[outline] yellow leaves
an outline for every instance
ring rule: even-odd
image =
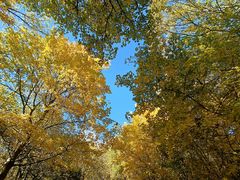
[[[156,118],[160,108],[156,108],[152,111],[146,111],[140,115],[136,114],[132,117],[132,123],[124,125],[121,134],[117,139],[114,146],[115,149],[119,150],[116,158],[119,162],[118,163],[123,167],[124,173],[130,179],[140,179],[144,178],[154,175],[147,171],[150,169],[154,169],[155,171],[159,171],[159,175],[164,171],[159,169],[161,168],[155,163],[155,161],[158,153],[156,148],[160,145],[154,141],[147,130],[149,126],[152,119]]]
[[[158,106],[156,109],[155,107],[155,110],[150,113],[150,116],[154,118],[156,117],[160,109]]]
[[[143,115],[134,115],[133,118],[133,123],[132,121],[133,126],[137,126],[145,124],[147,124],[147,120],[146,116],[145,118],[146,114],[141,114]]]
[[[118,164],[123,168],[125,176],[128,176],[128,178],[133,179],[138,179],[138,178],[142,179],[145,175],[146,170],[148,170],[148,166],[150,166],[154,164],[155,163],[151,164],[152,160],[154,160],[155,147],[155,143],[154,145],[151,140],[148,136],[141,128],[141,126],[127,125],[123,127],[123,131],[116,144],[115,149],[119,150],[116,159],[118,160],[117,163]],[[153,168],[155,168],[154,165]]]
[[[30,132],[31,126],[29,126],[29,116],[27,115],[21,114],[19,115],[15,113],[7,112],[0,112],[1,114],[0,120],[0,124],[4,126],[1,128],[6,128],[5,136],[6,135],[7,135],[11,137],[14,137],[17,142],[25,142],[27,138],[27,134]]]
[[[89,85],[93,86],[94,84],[100,88],[94,89],[93,88],[88,92],[93,92],[96,90],[100,89],[104,91],[104,84],[105,82],[101,76],[100,78],[100,69],[98,64],[94,58],[86,52],[82,45],[70,43],[62,36],[52,34],[44,38],[31,32],[32,33],[27,32],[25,28],[21,28],[20,32],[15,32],[11,29],[1,38],[6,40],[7,46],[5,46],[3,43],[1,47],[6,47],[5,52],[10,52],[14,58],[14,62],[29,70],[29,66],[35,69],[41,69],[43,70],[38,72],[42,79],[46,79],[48,86],[54,88],[54,84],[58,83],[60,85],[59,81],[67,85],[66,81],[70,81],[82,90],[86,88],[86,92]]]
[[[126,4],[129,5],[131,4],[132,0],[125,0]]]
[[[13,7],[13,5],[17,2],[14,0],[1,0],[0,3],[0,10],[1,8],[0,14],[0,18],[3,22],[11,25],[14,24],[14,20],[12,16],[10,14],[8,10],[8,9]]]
[[[1,72],[1,80],[6,86],[0,85],[0,127],[8,129],[4,132],[4,136],[11,139],[9,146],[16,148],[15,144],[22,143],[28,143],[31,149],[27,149],[33,153],[36,160],[47,158],[53,156],[53,161],[48,161],[49,164],[53,165],[63,165],[66,169],[73,168],[78,169],[78,161],[85,156],[89,156],[89,159],[97,153],[89,147],[96,148],[96,142],[101,135],[108,131],[103,122],[109,111],[105,110],[105,101],[104,94],[109,91],[99,65],[91,54],[81,45],[75,43],[71,43],[61,35],[53,32],[45,37],[43,37],[35,32],[24,28],[19,28],[19,32],[10,28],[0,34],[1,64],[0,70]],[[79,133],[88,132],[92,137],[88,139],[86,135],[80,137]],[[88,123],[89,118],[94,122]],[[26,156],[24,162],[30,157]],[[68,162],[63,160],[68,159]]]
[[[135,126],[147,125],[149,120],[148,117],[153,118],[155,118],[157,115],[160,109],[158,106],[157,108],[156,108],[152,111],[150,111],[146,110],[143,114],[137,115],[139,114],[134,115],[132,119],[132,125]]]

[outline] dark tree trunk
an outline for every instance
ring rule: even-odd
[[[4,180],[7,176],[10,171],[14,165],[16,160],[21,152],[23,147],[24,147],[24,145],[20,145],[14,153],[12,157],[6,162],[1,173],[0,174],[0,180]]]

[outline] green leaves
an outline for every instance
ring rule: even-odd
[[[145,28],[147,25],[147,17],[144,13],[147,9],[149,2],[145,0],[143,0],[136,2],[130,2],[119,0],[108,0],[103,2],[95,0],[87,1],[81,1],[75,0],[67,1],[53,1],[45,0],[34,2],[36,1],[32,1],[25,0],[21,1],[27,8],[36,12],[42,15],[46,15],[53,18],[59,24],[59,29],[65,32],[69,32],[79,39],[80,42],[87,46],[89,50],[100,58],[112,59],[116,55],[116,51],[112,44],[122,42],[123,45],[130,39],[137,40],[141,39]]]
[[[157,115],[146,117],[148,124],[139,127],[146,137],[152,139],[151,145],[158,144],[151,152],[156,159],[150,166],[146,166],[145,172],[154,169],[149,177],[164,177],[167,173],[169,178],[179,178],[183,179],[200,178],[210,178],[214,179],[226,177],[238,178],[238,164],[235,160],[237,155],[239,139],[238,131],[239,127],[237,123],[239,118],[236,108],[239,101],[239,78],[237,71],[240,64],[239,48],[240,40],[235,30],[239,27],[236,23],[239,12],[235,9],[237,4],[233,1],[225,1],[217,2],[213,1],[205,2],[187,1],[183,2],[153,1],[150,7],[151,25],[152,29],[145,34],[145,43],[136,54],[138,68],[136,75],[124,75],[118,82],[130,86],[138,105],[134,115],[159,108]],[[144,157],[149,150],[143,150],[133,161],[137,162],[139,157]],[[132,168],[126,168],[133,174],[139,174],[144,178],[144,174]],[[123,133],[124,138],[135,136],[136,132]],[[128,153],[127,148],[122,148],[122,154]],[[129,149],[134,145],[128,144]],[[157,172],[164,172],[160,176]],[[228,26],[231,20],[233,25]],[[158,153],[153,152],[158,149]]]

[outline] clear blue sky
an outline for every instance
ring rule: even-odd
[[[106,78],[107,83],[110,87],[112,93],[108,95],[107,96],[107,100],[109,104],[109,105],[112,109],[111,110],[110,118],[122,124],[126,121],[125,117],[125,113],[129,111],[134,111],[135,107],[135,102],[132,100],[133,96],[129,89],[125,87],[117,87],[115,84],[116,79],[116,75],[123,75],[130,71],[130,70],[134,71],[135,69],[132,64],[126,64],[125,61],[127,58],[134,55],[135,49],[137,45],[137,44],[133,42],[124,47],[120,47],[119,45],[119,49],[116,57],[113,61],[112,59],[111,65],[109,69],[103,71],[104,74]]]

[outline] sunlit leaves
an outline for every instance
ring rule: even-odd
[[[3,146],[9,154],[16,158],[13,161],[20,171],[24,171],[21,167],[25,167],[33,168],[34,165],[45,161],[54,166],[61,166],[65,169],[72,168],[83,168],[77,165],[79,161],[85,162],[81,158],[86,159],[96,156],[94,146],[102,141],[107,131],[106,127],[109,123],[104,122],[109,121],[106,117],[109,111],[106,107],[104,94],[109,92],[108,88],[105,84],[105,80],[101,72],[101,67],[82,45],[75,43],[71,43],[61,35],[53,31],[50,35],[43,37],[35,32],[21,27],[18,32],[10,28],[0,33],[1,45],[0,43],[1,59],[0,75],[1,81],[1,93],[0,97],[1,101],[1,116],[0,120],[2,129],[1,136],[3,140]],[[92,138],[88,136],[91,132],[95,136]],[[80,156],[80,159],[76,159],[76,156]],[[7,169],[3,166],[3,172]]]
[[[138,40],[142,38],[144,29],[147,25],[147,18],[146,14],[149,2],[150,1],[144,0],[136,1],[114,0],[99,1],[97,0],[83,1],[75,0],[63,1],[65,0],[55,1],[43,0],[39,1],[25,0],[20,1],[27,6],[27,8],[36,12],[42,15],[43,14],[52,18],[59,24],[62,31],[72,33],[79,41],[83,43],[96,55],[96,54],[101,58],[112,59],[116,54],[116,49],[112,44],[122,42],[123,45],[129,42],[130,39]]]
[[[136,55],[138,68],[136,75],[118,77],[119,84],[129,86],[135,96],[134,98],[138,105],[134,114],[136,117],[147,112],[153,112],[145,115],[147,123],[138,127],[145,133],[146,138],[153,139],[148,143],[157,145],[152,152],[157,151],[154,162],[159,164],[146,167],[145,172],[154,169],[150,177],[155,177],[159,175],[156,171],[165,168],[165,175],[174,179],[178,178],[183,179],[209,178],[213,179],[224,178],[238,178],[239,145],[239,114],[236,109],[239,103],[239,78],[238,71],[240,63],[239,39],[239,3],[232,1],[156,1],[150,5],[151,29],[145,35],[145,44],[138,51]],[[132,131],[125,133],[125,126],[122,133],[125,138],[138,136],[138,132]],[[139,157],[133,157],[135,162],[150,151],[138,152]],[[127,149],[135,146],[129,142],[128,148],[122,149],[123,153],[129,154]],[[137,169],[125,168],[133,174],[138,173]],[[134,119],[130,126],[135,126]],[[162,173],[160,178],[164,179]]]
[[[16,0],[1,0],[0,3],[1,12],[0,13],[0,17],[1,21],[3,21],[5,23],[9,24],[13,24],[14,22],[14,20],[11,13],[9,12],[9,8],[12,8],[13,6],[16,2]]]

